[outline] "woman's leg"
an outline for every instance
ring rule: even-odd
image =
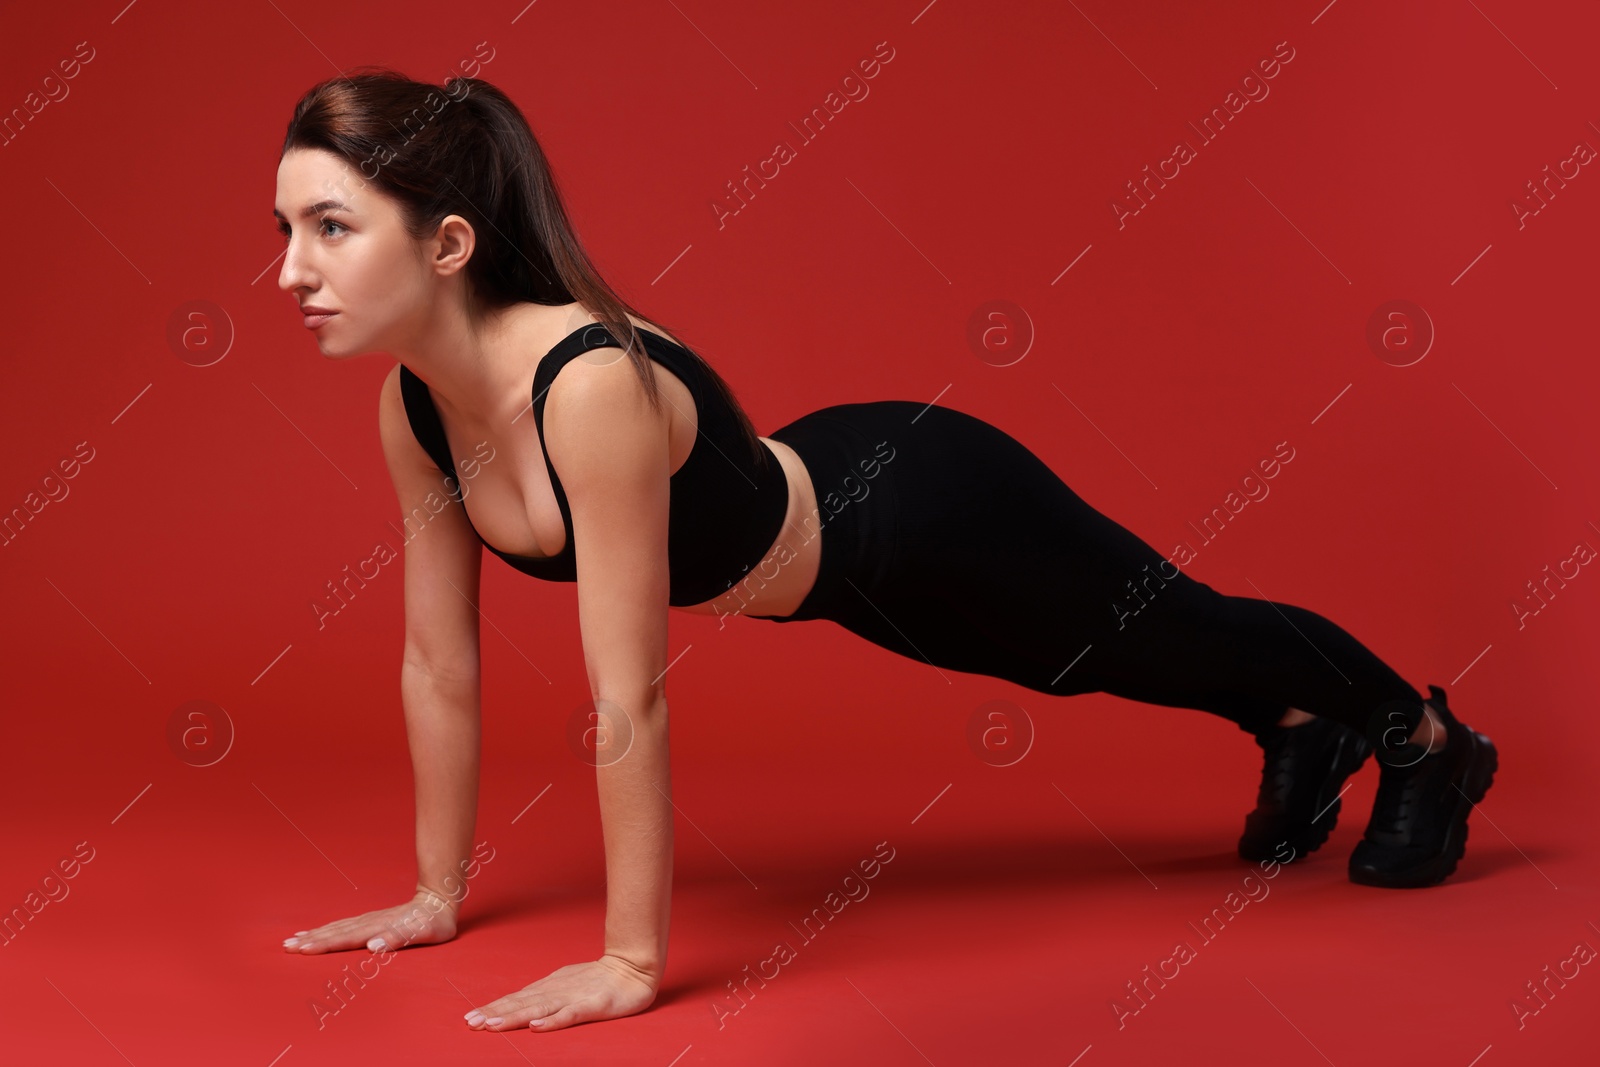
[[[1291,604],[1222,594],[1184,574],[1138,537],[1086,503],[1031,451],[996,427],[957,410],[900,401],[835,406],[792,435],[824,500],[837,480],[847,485],[834,499],[845,503],[822,527],[824,563],[814,595],[794,618],[825,617],[894,652],[944,668],[1002,677],[1040,691],[1063,695],[1102,691],[1141,701],[1208,711],[1259,734],[1292,707],[1340,722],[1367,735],[1404,725],[1408,737],[1422,717],[1420,693],[1349,633],[1321,614]],[[858,452],[864,457],[891,455],[868,480],[846,460]]]
[[[1323,615],[1289,603],[1219,593],[1207,585],[1180,574],[1169,580],[1124,627],[1109,630],[1086,657],[1101,690],[1141,700],[1140,691],[1153,684],[1181,693],[1225,689],[1247,698],[1297,708],[1316,716],[1333,719],[1376,741],[1378,736],[1403,724],[1408,737],[1421,721],[1421,694],[1345,629]]]
[[[1339,723],[1362,734],[1384,766],[1367,831],[1349,863],[1352,881],[1388,887],[1431,886],[1451,874],[1464,849],[1467,815],[1489,787],[1498,762],[1493,743],[1455,719],[1434,685],[1426,718],[1440,736],[1425,736],[1423,698],[1396,672],[1332,620],[1297,605],[1222,594],[1182,573],[1132,533],[1090,506],[1023,445],[984,421],[954,410],[898,400],[826,408],[774,433],[802,455],[827,511],[817,585],[789,621],[825,617],[892,651],[943,668],[992,675],[1048,693],[1108,692],[1145,702],[1194,708],[1226,717],[1256,735],[1268,753],[1262,795],[1290,783],[1289,793],[1259,803],[1240,845],[1242,855],[1284,836],[1312,849],[1324,839],[1338,784],[1361,763],[1366,744],[1336,729]],[[1266,732],[1291,707],[1322,717],[1327,723]]]

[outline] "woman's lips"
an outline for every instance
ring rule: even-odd
[[[324,324],[337,314],[337,312],[327,312],[323,313],[304,313],[304,325],[310,329],[316,329]]]

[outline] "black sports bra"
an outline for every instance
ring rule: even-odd
[[[777,537],[787,512],[788,481],[774,452],[762,441],[762,465],[751,464],[736,415],[713,386],[701,363],[686,349],[649,330],[639,328],[648,355],[671,371],[691,392],[698,417],[697,435],[688,457],[670,479],[669,559],[671,607],[699,604],[724,593],[762,559]],[[403,399],[413,434],[445,477],[452,498],[462,504],[460,483],[439,416],[427,385],[402,364],[400,374]],[[532,406],[542,449],[544,404],[549,387],[562,366],[595,347],[623,347],[605,326],[591,322],[565,337],[538,363],[532,386]],[[546,451],[544,460],[567,533],[562,551],[551,556],[531,557],[502,552],[477,535],[484,546],[519,571],[548,581],[577,581],[572,519],[567,497]]]

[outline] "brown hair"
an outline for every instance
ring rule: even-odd
[[[650,322],[606,283],[584,250],[568,218],[547,159],[520,109],[496,86],[478,78],[452,77],[441,88],[381,66],[366,66],[315,85],[296,104],[279,157],[294,149],[324,149],[360,169],[360,178],[394,200],[409,234],[418,241],[432,234],[447,215],[458,214],[473,224],[476,246],[466,268],[469,318],[478,323],[489,312],[524,301],[557,307],[577,300],[593,311],[631,360],[654,410],[661,411],[661,393],[642,339],[627,313]],[[752,460],[763,467],[770,461],[748,417],[725,381],[700,355],[689,352],[735,415]]]

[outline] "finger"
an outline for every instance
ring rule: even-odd
[[[584,1021],[583,1017],[575,1004],[567,1004],[552,1014],[539,1018],[531,1019],[527,1024],[529,1029],[544,1031],[557,1030]]]
[[[366,932],[369,936],[368,947],[373,948],[372,942],[381,940],[383,945],[373,949],[379,952],[384,946],[394,951],[407,946],[420,937],[426,928],[425,921],[418,917],[408,914],[395,921],[383,923],[377,928]]]
[[[358,941],[349,921],[329,925],[313,931],[308,935],[298,939],[298,947],[303,951],[330,951],[353,947]]]
[[[503,997],[477,1010],[476,1028],[501,1031],[526,1027],[531,1020],[547,1017],[560,1007],[550,997],[539,995],[528,995],[519,993]],[[473,1017],[469,1015],[469,1025],[473,1025]]]
[[[318,927],[308,931],[302,931],[284,941],[285,949],[296,951],[314,943],[325,944],[339,937],[350,920],[343,920]]]
[[[364,946],[373,952],[398,951],[419,943],[420,932],[400,926],[388,925],[367,939]]]
[[[286,949],[307,954],[319,954],[324,952],[348,950],[362,946],[373,936],[385,928],[370,921],[363,923],[358,920],[347,920],[314,930],[310,934],[285,942]]]
[[[293,952],[301,952],[308,946],[323,936],[323,928],[316,928],[310,931],[303,931],[284,940],[283,946],[286,951]]]

